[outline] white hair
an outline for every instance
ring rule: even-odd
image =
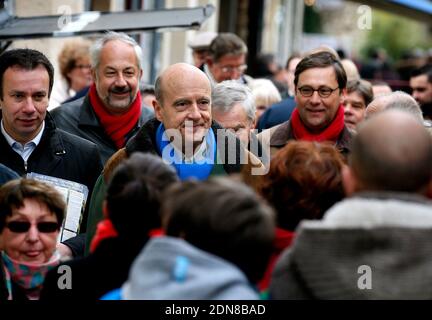
[[[212,92],[212,109],[223,113],[227,112],[233,108],[236,104],[240,103],[244,109],[248,118],[252,123],[255,119],[256,108],[253,96],[251,91],[246,85],[242,84],[235,80],[228,80],[219,83],[214,86]]]
[[[141,70],[142,68],[142,49],[134,39],[124,33],[120,33],[112,31],[109,31],[101,38],[97,40],[91,48],[90,51],[92,67],[96,69],[99,65],[100,61],[100,55],[103,48],[108,41],[118,40],[130,45],[134,48],[135,53],[138,64],[138,69]]]

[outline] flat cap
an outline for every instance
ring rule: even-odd
[[[196,34],[194,38],[189,41],[188,44],[191,49],[196,50],[208,49],[212,41],[217,35],[217,33],[213,32],[203,32]]]

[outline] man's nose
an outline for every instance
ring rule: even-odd
[[[36,109],[32,97],[28,97],[25,101],[25,105],[24,106],[23,111],[27,113],[33,113]]]
[[[349,103],[344,105],[343,104],[344,110],[344,114],[347,115],[351,115],[352,113],[352,107]]]
[[[231,80],[236,80],[240,78],[242,74],[237,68],[234,68],[231,72]]]
[[[321,97],[319,95],[318,91],[314,91],[310,99],[311,103],[317,104],[321,103]]]
[[[194,103],[191,107],[190,112],[188,114],[188,118],[191,119],[196,120],[201,118],[201,114],[197,103]]]
[[[119,74],[116,79],[115,84],[117,86],[124,87],[122,86],[127,86],[127,83],[125,79],[122,74]]]

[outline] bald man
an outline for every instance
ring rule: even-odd
[[[122,160],[127,158],[136,151],[152,153],[162,157],[166,162],[175,168],[181,180],[193,179],[204,180],[215,175],[223,175],[242,172],[243,164],[248,164],[252,174],[263,174],[266,170],[258,159],[245,149],[236,136],[213,121],[211,109],[211,84],[206,74],[196,67],[185,63],[180,63],[169,66],[155,81],[155,94],[156,98],[153,102],[156,118],[148,121],[127,144],[110,158],[104,168],[104,179],[106,184],[113,170]],[[94,213],[100,213],[105,187],[101,185],[98,189],[98,197],[92,200],[90,205]],[[96,230],[97,222],[102,219],[102,214],[94,214],[89,220],[88,230],[91,238]],[[87,244],[92,240],[89,238]]]
[[[343,171],[343,182],[346,193],[349,197],[328,210],[321,221],[308,221],[301,224],[296,234],[296,244],[290,251],[286,251],[282,254],[275,267],[270,288],[270,293],[273,299],[430,299],[432,295],[430,289],[432,282],[432,208],[430,200],[432,193],[432,139],[417,118],[406,112],[399,110],[386,110],[376,115],[359,127],[357,136],[354,137],[348,166]]]
[[[427,129],[430,134],[432,134],[432,120],[424,120],[422,111],[419,105],[413,97],[406,93],[402,91],[397,91],[381,95],[376,98],[367,106],[365,114],[365,118],[367,119],[381,111],[392,109],[396,109],[405,111],[411,114]]]
[[[379,96],[374,99],[367,105],[365,117],[368,118],[377,113],[389,109],[397,109],[405,111],[412,114],[414,116],[421,122],[423,123],[424,119],[420,107],[414,98],[408,94],[402,91],[397,91],[385,94]]]

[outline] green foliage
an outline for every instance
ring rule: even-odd
[[[384,48],[392,59],[398,59],[404,51],[417,47],[426,49],[432,47],[432,35],[423,24],[401,16],[388,13],[375,9],[372,10],[372,29],[368,31],[367,37],[361,52],[365,59],[370,49],[377,48]]]

